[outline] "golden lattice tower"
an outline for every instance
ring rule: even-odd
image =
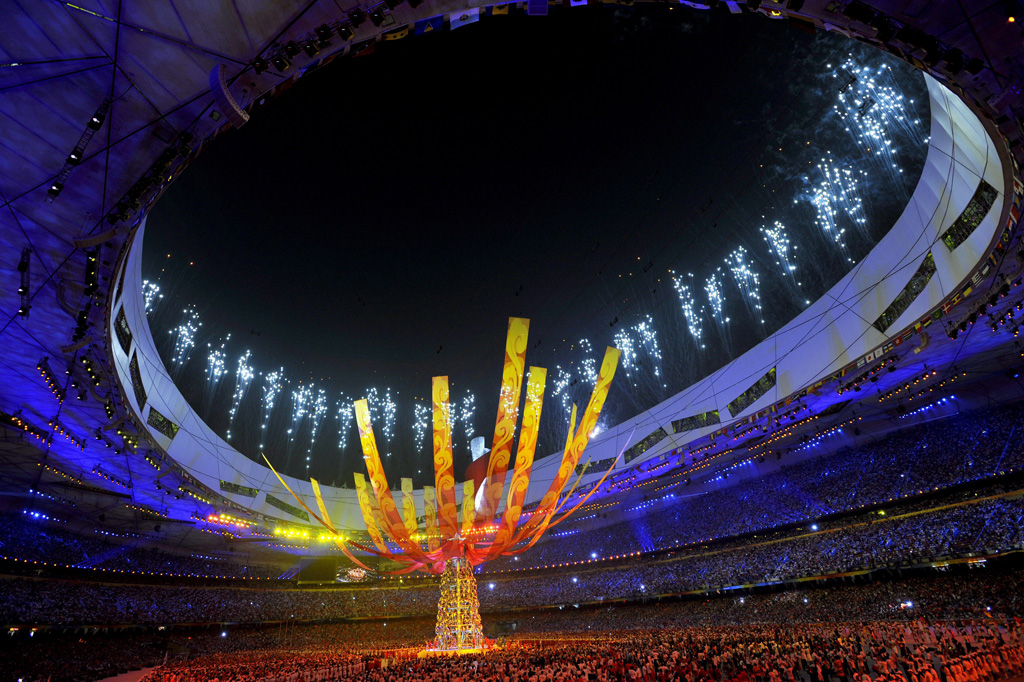
[[[436,634],[436,648],[443,650],[456,650],[479,649],[483,644],[483,637],[476,581],[468,561],[463,557],[447,559],[442,576],[435,632]]]

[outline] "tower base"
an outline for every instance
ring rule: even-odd
[[[480,653],[484,646],[484,640],[479,612],[479,602],[476,581],[471,568],[464,557],[448,559],[442,575],[435,632],[434,646],[425,650],[421,654],[428,652],[444,652],[449,654],[468,653]]]

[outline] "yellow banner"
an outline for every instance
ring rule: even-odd
[[[425,515],[425,532],[427,539],[429,552],[435,552],[439,547],[439,538],[435,497],[435,491],[433,487],[426,486],[423,488]]]
[[[456,504],[452,445],[448,377],[433,377],[432,388],[433,452],[437,504],[442,548],[458,531],[458,512]]]
[[[492,558],[511,545],[515,529],[522,514],[522,507],[528,490],[537,442],[546,380],[546,368],[531,367],[528,376],[526,403],[518,443],[518,447],[513,475],[510,484],[503,517],[491,547],[487,555]]]
[[[398,510],[384,472],[371,424],[367,401],[358,399],[355,403],[355,418],[366,465],[374,495],[369,500],[371,512],[378,525],[386,531],[391,540],[397,543],[412,560],[426,563],[427,558],[409,536],[402,517]]]
[[[375,516],[372,510],[364,476],[360,473],[354,473],[354,478],[357,498],[367,531],[373,543],[378,550],[382,552],[389,552],[384,542],[377,524]]]
[[[484,483],[484,493],[477,515],[484,526],[491,524],[501,499],[516,427],[525,361],[525,354],[528,338],[529,320],[522,318],[509,318],[501,388],[495,430]]]
[[[403,496],[403,518],[406,529],[410,536],[415,534],[418,526],[416,518],[415,502],[412,478],[401,478],[401,488]]]
[[[464,538],[472,540],[471,533],[474,526],[475,514],[475,488],[474,481],[471,479],[464,482],[463,487],[462,514],[462,534]]]
[[[529,521],[520,528],[510,545],[516,544],[543,524],[546,526],[550,518],[556,511],[558,499],[575,469],[594,429],[603,407],[620,358],[620,351],[614,348],[608,347],[602,363],[597,381],[586,409],[580,419],[579,427],[573,431],[571,426],[567,440],[567,445],[558,472]]]
[[[318,508],[321,513],[322,518],[322,522],[331,532],[336,534],[337,532],[332,523],[323,500],[319,484],[317,480],[313,478],[310,478]]]

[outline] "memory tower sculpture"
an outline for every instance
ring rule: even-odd
[[[515,555],[532,548],[545,533],[579,510],[602,485],[623,455],[621,451],[601,479],[565,511],[588,466],[577,467],[602,411],[619,359],[619,350],[607,347],[590,400],[577,424],[577,406],[572,407],[566,443],[558,471],[534,511],[523,513],[537,442],[547,369],[531,366],[527,374],[526,397],[514,466],[502,515],[497,518],[512,451],[521,398],[529,320],[510,317],[506,343],[502,383],[494,434],[485,477],[478,492],[472,479],[463,484],[461,523],[456,502],[448,381],[446,376],[432,378],[432,425],[435,486],[423,488],[425,528],[419,532],[411,478],[401,478],[402,508],[400,512],[383,470],[366,399],[354,401],[356,421],[370,485],[360,472],[354,475],[357,498],[370,544],[359,543],[343,536],[330,519],[317,480],[310,479],[319,514],[312,511],[275,470],[279,481],[308,513],[330,533],[350,561],[367,570],[371,570],[348,547],[402,564],[403,568],[392,573],[399,575],[419,571],[441,575],[441,592],[438,606],[435,648],[458,652],[479,649],[483,642],[477,590],[472,568],[502,555]],[[575,479],[567,493],[565,489],[575,473]]]

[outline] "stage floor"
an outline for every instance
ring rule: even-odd
[[[473,648],[475,649],[447,650],[439,650],[425,649],[420,651],[417,655],[418,658],[422,658],[442,656],[453,656],[479,654],[484,653],[485,648]],[[485,650],[489,651],[497,649],[495,647],[489,647]]]

